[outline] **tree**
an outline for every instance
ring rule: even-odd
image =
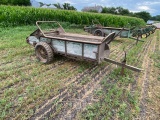
[[[63,9],[60,4],[61,3],[56,3],[58,4],[52,4],[58,9]]]
[[[30,6],[31,5],[30,0],[1,0],[0,3],[0,4],[7,5],[13,5],[26,6]]]
[[[151,17],[151,20],[160,21],[160,15],[155,16]]]
[[[77,10],[74,6],[70,6],[70,10]]]
[[[5,5],[7,5],[8,1],[9,0],[0,0],[0,4]]]
[[[41,8],[43,5],[45,4],[41,2],[39,2],[39,3]]]
[[[63,9],[68,10],[76,10],[76,8],[75,8],[68,3],[64,3],[63,5]]]
[[[65,3],[64,2],[63,7],[65,10],[69,10],[70,6],[70,4],[69,3]]]
[[[128,9],[125,9],[121,7],[117,7],[116,10],[117,10],[117,14],[124,15],[129,15],[129,13],[130,13]]]
[[[102,10],[101,14],[102,13],[108,13],[122,15],[129,15],[130,13],[128,9],[125,9],[121,7],[115,7],[117,8],[113,7],[110,7],[106,8],[108,7],[103,7]]]
[[[117,11],[115,7],[109,7],[107,12],[113,14],[117,14]]]
[[[50,6],[52,4],[46,4],[46,6]]]
[[[108,8],[107,7],[103,7],[102,10],[101,14],[102,13],[108,13]]]
[[[102,12],[100,13],[107,13],[114,14],[118,14],[117,9],[118,8],[112,7],[107,7],[109,8],[105,7],[103,9],[102,7]]]
[[[151,16],[149,12],[144,11],[140,12],[134,13],[135,17],[137,17],[142,18],[146,23],[150,18],[151,20]]]
[[[72,7],[69,3],[65,3],[61,5],[60,3],[56,3],[58,4],[53,4],[57,9],[61,9],[70,10],[77,10],[73,5]]]

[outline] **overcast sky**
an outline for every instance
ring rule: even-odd
[[[104,7],[104,6],[109,7],[116,7],[120,6],[124,8],[129,9],[129,11],[130,11],[134,12],[145,11],[149,12],[152,16],[159,15],[160,15],[160,0],[36,0],[37,2],[41,2],[49,4],[52,3],[50,4],[57,3],[69,3],[75,7],[78,11],[81,11],[83,7],[90,6],[100,5]]]

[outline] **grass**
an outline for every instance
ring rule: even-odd
[[[0,51],[2,54],[1,58],[0,75],[1,81],[0,88],[2,92],[0,98],[0,112],[1,110],[0,118],[3,119],[10,116],[10,117],[19,116],[28,116],[29,114],[32,110],[33,106],[37,106],[41,102],[50,96],[51,92],[55,91],[56,94],[56,89],[59,85],[60,87],[61,79],[65,78],[70,77],[77,73],[77,71],[75,72],[67,72],[66,74],[67,69],[68,68],[64,66],[67,66],[69,67],[71,63],[69,63],[57,68],[58,71],[46,72],[47,69],[50,69],[49,65],[47,66],[38,63],[34,56],[34,49],[25,42],[25,38],[33,31],[36,29],[34,26],[20,26],[22,27],[8,28],[4,29],[0,34],[1,35],[0,42]],[[21,115],[21,111],[26,110],[25,106],[27,106],[28,110]],[[17,114],[13,114],[13,110],[18,113]],[[62,77],[60,73],[64,73]],[[55,75],[56,76],[52,77],[51,76]],[[39,99],[40,95],[41,97],[39,101]]]
[[[96,91],[94,97],[99,101],[97,102],[96,102],[91,105],[87,106],[85,110],[80,114],[80,119],[84,119],[95,120],[99,119],[104,120],[116,119],[127,120],[134,119],[138,114],[140,112],[139,101],[140,92],[138,91],[140,90],[138,86],[137,85],[135,90],[131,90],[130,86],[135,84],[135,76],[138,76],[132,71],[126,69],[125,71],[125,75],[120,77],[120,73],[121,69],[119,68],[114,70],[110,74],[103,78],[100,89]],[[141,42],[138,43],[138,44],[134,46],[128,51],[127,52],[127,64],[140,67],[142,66],[143,59],[145,54],[143,50],[145,43]],[[125,44],[118,49],[121,50],[126,46]],[[156,60],[160,60],[157,54],[153,57],[156,57]],[[158,67],[159,64],[157,62],[156,66]]]
[[[37,28],[34,26],[20,26],[14,27],[0,28],[0,55],[1,53],[0,60],[1,58],[0,65],[0,119],[27,119],[31,117],[38,108],[42,105],[49,99],[59,94],[59,90],[63,89],[65,86],[68,91],[76,96],[77,92],[74,88],[77,87],[81,87],[87,85],[87,83],[92,82],[90,77],[97,74],[104,66],[108,65],[108,63],[103,63],[101,64],[84,77],[83,77],[78,85],[71,83],[72,78],[81,74],[86,70],[93,67],[92,61],[91,63],[81,61],[74,61],[62,56],[55,56],[54,60],[55,61],[48,65],[44,65],[38,62],[35,57],[34,48],[27,44],[25,40],[28,35],[33,32]],[[129,89],[129,85],[134,82],[134,74],[130,70],[126,70],[126,74],[123,77],[119,75],[120,71],[120,68],[114,70],[111,74],[105,76],[100,84],[101,88],[96,91],[94,95],[95,99],[98,99],[99,102],[87,107],[85,111],[81,112],[83,113],[81,118],[86,119],[94,119],[98,118],[109,119],[113,118],[124,119],[131,119],[139,113],[138,94],[136,89],[133,94]],[[134,65],[141,65],[140,61],[134,59],[138,56],[138,51],[142,51],[142,47],[145,43],[139,43],[138,45],[133,47],[128,53],[127,58],[127,63]],[[123,51],[123,47],[128,46],[125,44],[131,44],[136,41],[124,39],[119,39],[111,44],[111,50],[115,49],[121,52]],[[66,27],[66,32],[72,32],[76,33],[87,34],[79,28],[73,29]],[[115,52],[111,54],[112,59],[116,57],[117,53]],[[60,111],[62,106],[57,106]],[[154,59],[159,60],[159,57]],[[119,47],[115,46],[119,45]],[[70,83],[69,85],[66,83]]]
[[[154,54],[151,55],[151,57],[154,61],[155,68],[156,66],[158,70],[157,69],[157,74],[160,69],[160,54],[159,41],[160,41],[159,38],[160,40],[159,32],[157,32],[157,41],[158,43],[156,45],[156,49],[154,53]],[[159,77],[158,75],[157,80],[160,81],[160,76]]]
[[[139,113],[140,107],[139,109],[138,98],[138,93],[135,92],[134,95],[128,88],[129,84],[132,84],[134,80],[132,75],[131,72],[126,73],[126,76],[122,76],[119,74],[121,69],[119,68],[117,69],[115,69],[111,74],[104,77],[101,83],[101,89],[97,90],[95,93],[94,98],[99,100],[98,101],[98,102],[88,106],[87,107],[81,114],[81,118],[79,119],[88,119],[93,120],[100,119],[104,120],[113,119],[133,119],[136,114]]]

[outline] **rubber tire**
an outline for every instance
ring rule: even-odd
[[[52,49],[49,44],[48,44],[45,42],[40,42],[36,44],[35,48],[35,52],[37,59],[41,62],[45,64],[51,63],[53,60],[54,54]],[[45,59],[44,56],[42,56],[42,54],[40,52],[41,49],[41,52],[45,53]]]
[[[103,32],[101,30],[97,30],[94,32],[94,36],[103,36]]]

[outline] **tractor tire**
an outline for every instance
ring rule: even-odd
[[[94,36],[103,36],[104,35],[102,31],[100,30],[95,30],[94,32]]]
[[[45,64],[51,63],[53,60],[54,54],[52,49],[50,45],[45,42],[40,42],[36,44],[35,48],[35,52],[37,59],[41,62]]]

